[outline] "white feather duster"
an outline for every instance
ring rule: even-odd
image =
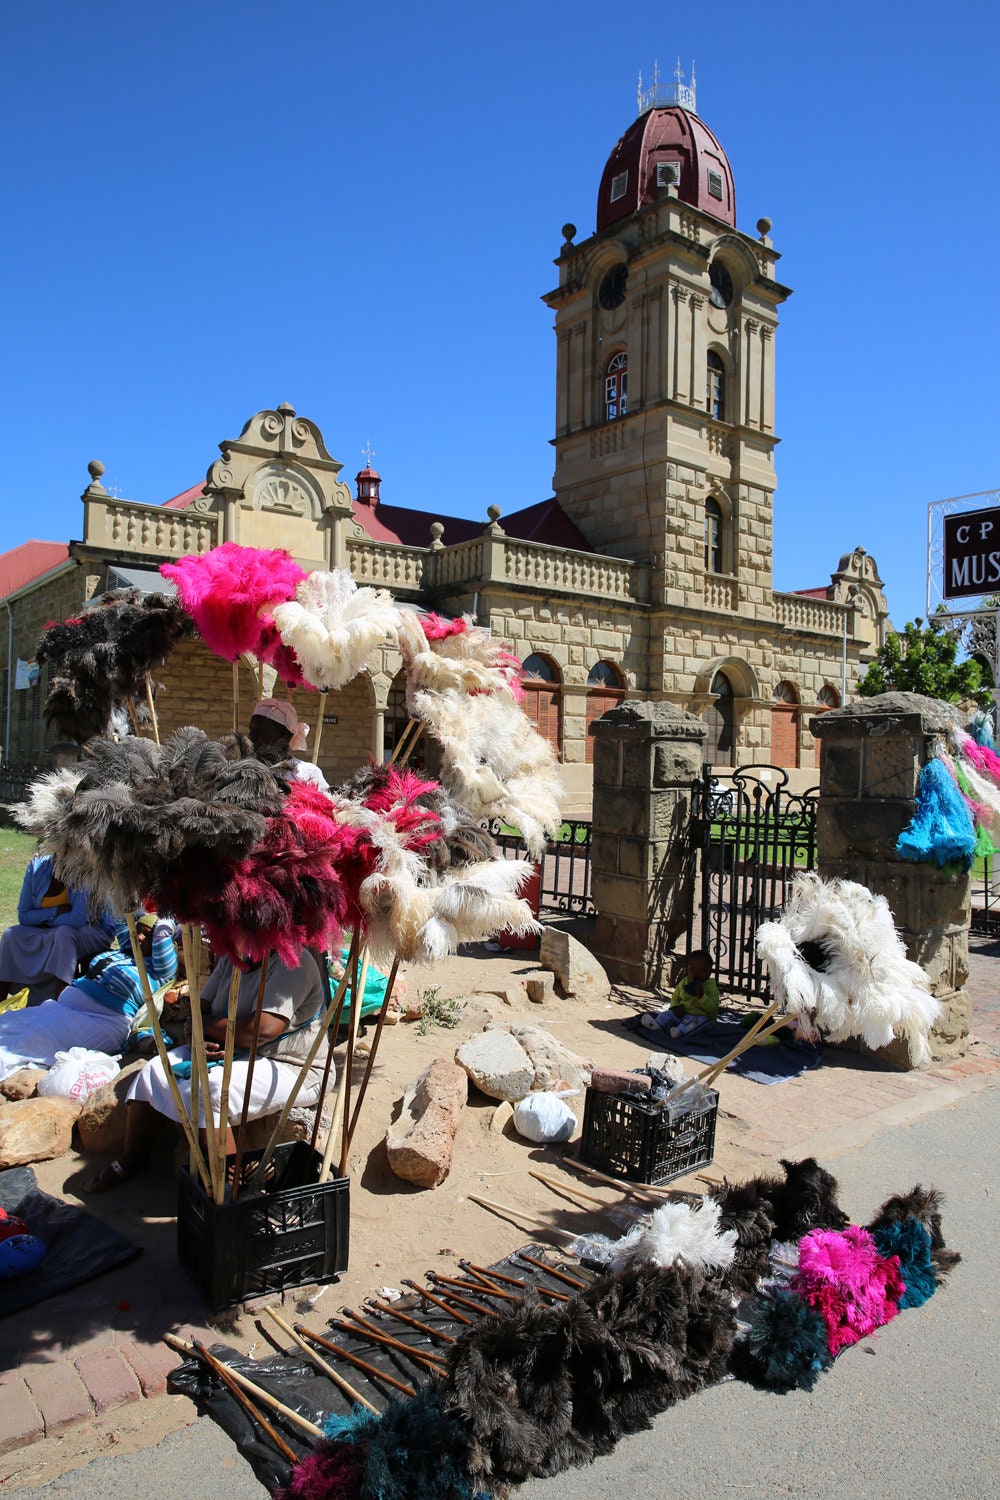
[[[509,694],[468,696],[452,688],[441,692],[421,690],[414,693],[412,711],[425,722],[443,751],[440,781],[475,820],[500,818],[518,828],[533,858],[542,858],[548,838],[560,829],[563,791],[552,746],[542,738]]]
[[[471,616],[463,617],[466,629],[457,634],[428,640],[416,612],[404,608],[399,611],[399,646],[405,663],[408,707],[413,713],[412,694],[423,689],[439,692],[451,689],[466,693],[510,693],[519,682],[520,664],[499,639],[486,630],[473,624]]]
[[[500,858],[470,864],[446,872],[431,890],[430,915],[418,932],[412,959],[418,963],[438,962],[457,951],[459,944],[487,941],[508,930],[518,936],[541,932],[527,902],[518,898],[518,893],[533,875],[531,862]]]
[[[629,1232],[612,1246],[608,1261],[608,1269],[615,1272],[640,1263],[648,1263],[664,1268],[677,1264],[699,1268],[709,1272],[728,1269],[734,1259],[737,1236],[736,1230],[719,1231],[720,1205],[714,1199],[705,1199],[696,1208],[682,1202],[668,1202],[637,1222]]]
[[[388,592],[367,587],[358,588],[347,569],[312,573],[296,587],[294,600],[273,607],[273,618],[284,645],[294,652],[306,680],[319,689],[340,689],[363,669],[373,650],[396,636],[400,613]]]
[[[780,921],[761,925],[757,934],[757,949],[769,972],[772,989],[782,1011],[797,1018],[804,1036],[814,1038],[821,1032],[834,1044],[858,1036],[872,1049],[884,1047],[896,1036],[906,1039],[913,1064],[920,1067],[930,1061],[928,1037],[943,1008],[930,992],[930,981],[922,969],[907,958],[886,899],[857,884],[843,880],[823,881],[813,872],[797,875]],[[818,944],[825,956],[825,966],[810,963],[801,950],[804,944]]]

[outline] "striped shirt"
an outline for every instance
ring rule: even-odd
[[[121,952],[110,951],[100,954],[92,960],[85,975],[74,981],[71,987],[79,989],[92,999],[112,1010],[131,1017],[136,1014],[144,1002],[141,980],[132,955],[127,925],[123,923],[115,928]],[[178,966],[177,952],[173,940],[174,922],[161,918],[154,927],[151,956],[146,965],[151,984],[156,988],[168,982],[176,974]]]

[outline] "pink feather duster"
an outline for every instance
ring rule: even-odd
[[[468,623],[464,617],[453,618],[449,619],[432,613],[428,613],[420,617],[420,622],[425,636],[428,642],[438,641],[453,635],[459,635],[465,633],[468,628]]]
[[[257,654],[268,626],[274,629],[269,610],[290,598],[306,575],[285,550],[243,547],[235,543],[225,543],[203,555],[188,555],[161,566],[161,573],[176,584],[183,603],[212,653],[233,662],[245,651]]]
[[[834,1356],[895,1317],[899,1310],[899,1300],[905,1290],[898,1257],[884,1258],[879,1255],[871,1235],[866,1229],[851,1225],[843,1231],[815,1230],[804,1236],[799,1245],[799,1270],[791,1285],[806,1303],[822,1316],[826,1327],[830,1353]]]

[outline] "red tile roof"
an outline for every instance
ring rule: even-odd
[[[206,485],[202,482],[179,494],[163,503],[164,508],[181,509],[187,508],[192,502],[203,494]]]
[[[828,587],[817,587],[819,588],[798,589],[791,591],[796,595],[801,596],[825,599],[829,597]]]
[[[68,559],[70,551],[65,543],[34,540],[30,540],[0,555],[0,599],[15,592]]]

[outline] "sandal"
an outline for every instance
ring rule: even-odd
[[[125,1167],[119,1159],[113,1159],[107,1165],[97,1176],[83,1186],[83,1192],[90,1194],[96,1194],[110,1191],[127,1182],[134,1173]]]

